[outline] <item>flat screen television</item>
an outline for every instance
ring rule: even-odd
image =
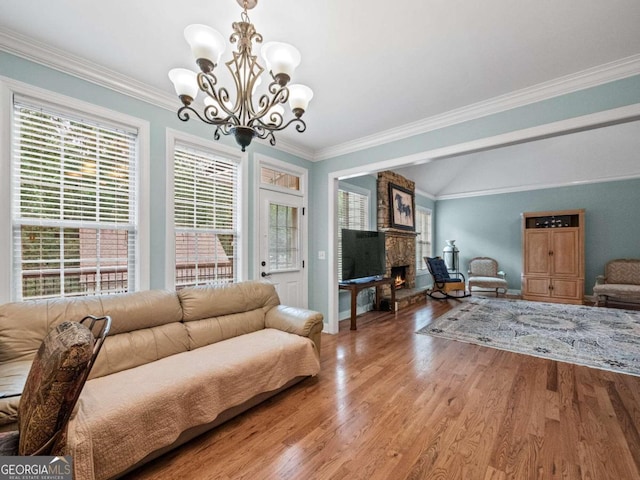
[[[385,257],[385,236],[384,232],[342,229],[342,282],[361,280],[366,280],[372,277],[384,276],[386,268]]]

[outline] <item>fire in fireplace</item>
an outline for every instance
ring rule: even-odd
[[[399,266],[391,267],[391,278],[395,279],[395,287],[397,291],[397,289],[406,288],[406,273],[408,268],[408,264],[403,266]]]

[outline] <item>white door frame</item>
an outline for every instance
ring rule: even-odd
[[[282,193],[302,197],[302,205],[305,212],[300,221],[301,234],[300,238],[301,250],[301,261],[304,266],[302,274],[302,279],[303,305],[308,306],[308,273],[309,269],[308,254],[309,250],[308,227],[308,170],[304,168],[261,154],[255,152],[254,157],[255,172],[254,170],[254,216],[259,222],[260,214],[260,189],[270,190]],[[297,191],[272,185],[262,184],[260,180],[260,170],[262,166],[271,167],[275,169],[293,174],[300,178],[300,190]],[[254,275],[258,280],[261,269],[259,255],[260,241],[260,229],[258,224],[254,230],[254,253],[253,257],[254,271]]]

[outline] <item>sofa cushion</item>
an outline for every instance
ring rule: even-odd
[[[502,288],[507,289],[508,285],[507,281],[504,279],[496,277],[473,276],[468,279],[468,283],[469,287],[475,286],[479,288]]]
[[[640,301],[640,285],[624,284],[602,284],[594,286],[593,291],[595,295],[600,295],[623,298],[638,298]]]
[[[234,337],[256,331],[261,330],[265,327],[265,314],[262,308],[256,310],[217,317],[185,322],[184,325],[188,334],[189,348],[191,350]]]
[[[240,283],[215,286],[211,285],[203,286],[189,287],[179,290],[178,296],[182,306],[183,318],[185,322],[223,316],[260,309],[266,311],[280,303],[277,293],[272,283],[249,281]]]
[[[133,331],[182,321],[182,308],[175,292],[162,290],[150,290],[119,295],[101,295],[102,308],[98,315],[109,315],[112,320],[110,335]]]
[[[624,259],[622,260],[616,260],[608,262],[606,269],[606,282],[613,284],[621,284],[640,285],[640,260]]]
[[[78,403],[78,411],[69,424],[67,439],[67,453],[73,456],[75,477],[103,479],[116,475],[154,451],[174,442],[184,430],[213,421],[223,411],[240,404],[260,393],[275,390],[296,377],[314,375],[319,372],[319,363],[312,340],[273,329],[265,329],[179,354],[87,382]]]
[[[125,370],[172,355],[189,350],[189,339],[187,330],[182,322],[174,322],[157,326],[114,335],[109,335],[106,339],[93,367],[90,374],[90,378],[95,378]]]
[[[21,359],[25,360],[33,358],[47,332],[56,325],[64,321],[79,321],[87,315],[103,316],[108,315],[112,317],[111,335],[172,322],[179,322],[182,317],[181,307],[175,292],[152,290],[127,294],[55,299],[9,303],[0,306],[0,363]]]
[[[88,328],[78,322],[63,322],[52,329],[44,339],[34,359],[21,397],[18,416],[20,437],[19,442],[19,455],[31,455],[35,453],[48,442],[60,427],[61,421],[73,406],[76,394],[84,383],[84,375],[87,364],[92,357],[94,340]]]

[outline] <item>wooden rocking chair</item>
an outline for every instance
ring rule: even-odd
[[[471,296],[466,290],[465,277],[461,272],[452,272],[457,278],[452,278],[445,264],[444,260],[440,257],[423,257],[426,263],[433,280],[433,287],[426,293],[432,298],[440,300],[450,298],[457,299]]]

